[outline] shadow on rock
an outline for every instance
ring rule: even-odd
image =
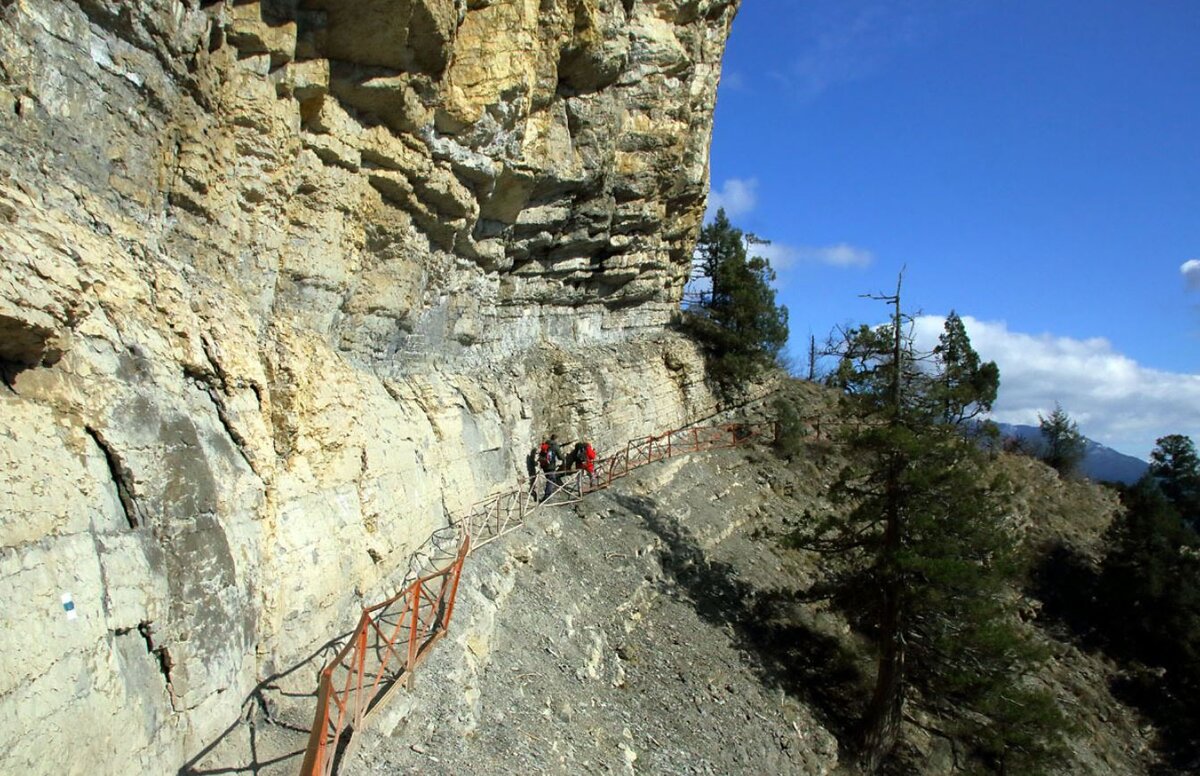
[[[648,528],[663,541],[661,561],[665,573],[688,593],[698,614],[706,621],[722,627],[730,625],[736,635],[738,648],[747,655],[767,686],[776,687],[814,708],[829,731],[842,740],[853,731],[865,693],[864,679],[851,652],[836,638],[814,628],[811,615],[800,604],[803,598],[800,591],[784,589],[762,590],[738,578],[737,570],[730,564],[709,559],[692,533],[672,518],[661,513],[654,499],[616,495],[615,500],[624,508],[641,517]]]
[[[350,634],[346,633],[323,645],[309,656],[286,670],[272,675],[258,684],[244,702],[242,715],[179,770],[179,776],[213,776],[217,774],[234,774],[291,773],[299,769],[311,728],[276,718],[277,698],[310,698],[315,705],[317,677],[311,683],[313,692],[303,693],[289,692],[281,686],[281,681],[303,670],[309,670],[318,677],[328,658],[338,650]],[[264,752],[261,739],[265,736],[282,740],[284,752],[272,755]],[[242,736],[246,737],[244,744],[237,741]],[[221,762],[235,762],[239,764],[226,765]],[[279,750],[279,745],[268,748]]]
[[[1154,724],[1158,734],[1157,748],[1170,765],[1151,771],[1157,773],[1200,773],[1200,718],[1195,699],[1200,688],[1187,671],[1170,671],[1152,643],[1129,635],[1128,618],[1149,616],[1145,610],[1123,610],[1106,597],[1102,572],[1095,561],[1061,543],[1051,548],[1034,572],[1032,594],[1043,602],[1040,619],[1043,626],[1082,649],[1104,655],[1122,668],[1110,682],[1110,691],[1122,702],[1135,708]]]
[[[295,773],[300,767],[308,744],[322,671],[356,632],[352,628],[323,644],[306,657],[285,670],[273,674],[259,683],[244,701],[240,717],[179,770],[179,776],[210,776],[240,773],[272,775]],[[410,556],[403,583],[397,589],[404,590],[415,580],[435,569],[442,568],[457,555],[461,533],[452,525],[448,524],[435,530]],[[376,700],[400,677],[403,665],[397,662],[379,682]],[[337,741],[332,772],[336,772],[351,736],[344,732]],[[287,688],[290,687],[312,688],[299,692]],[[376,656],[381,663],[383,652]]]

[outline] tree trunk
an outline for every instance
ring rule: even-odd
[[[864,717],[862,725],[862,744],[864,768],[867,773],[876,773],[894,746],[898,736],[904,697],[903,687],[905,654],[904,642],[900,627],[901,611],[899,591],[894,588],[885,592],[881,639],[876,682],[871,702]],[[889,584],[896,585],[893,579]]]
[[[901,547],[904,494],[901,487],[901,479],[907,463],[903,456],[894,453],[888,465],[885,489],[885,530],[879,570],[883,588],[879,624],[879,655],[876,682],[871,702],[862,721],[862,749],[864,768],[867,773],[876,773],[892,750],[898,737],[904,696],[904,677],[905,645],[903,633],[904,614],[903,609],[904,583],[897,565],[897,557]],[[890,394],[892,412],[890,422],[895,429],[901,422],[903,402],[902,377],[904,371],[900,303],[900,278],[898,278],[896,294],[891,300],[894,306],[893,319],[893,355]]]

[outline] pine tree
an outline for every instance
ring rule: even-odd
[[[1070,476],[1075,472],[1082,460],[1086,451],[1086,443],[1076,424],[1057,402],[1054,411],[1046,419],[1039,414],[1039,425],[1043,440],[1042,460],[1064,476]]]
[[[777,365],[788,336],[786,307],[776,304],[775,292],[771,285],[776,278],[767,258],[749,254],[749,248],[767,243],[733,226],[722,208],[711,223],[703,227],[697,249],[697,266],[700,276],[711,281],[711,290],[699,304],[689,309],[685,315],[685,323],[708,351],[710,370],[719,383],[729,386],[745,381],[765,369]]]
[[[1200,458],[1190,437],[1178,434],[1173,434],[1156,439],[1156,446],[1151,455],[1150,473],[1155,477],[1163,493],[1171,502],[1184,520],[1196,530],[1200,532]]]
[[[1162,669],[1158,672],[1133,672],[1127,691],[1160,726],[1168,756],[1185,769],[1200,763],[1200,708],[1195,701],[1200,694],[1200,537],[1184,524],[1171,498],[1167,496],[1152,473],[1122,495],[1126,512],[1114,525],[1108,536],[1111,548],[1104,562],[1097,593],[1104,606],[1095,623],[1110,652],[1122,658]],[[1160,445],[1156,451],[1167,452],[1178,439]]]
[[[1038,656],[1018,622],[1012,588],[1022,569],[1015,551],[1019,544],[1002,517],[1001,485],[987,473],[985,453],[959,431],[959,422],[991,407],[1000,377],[994,363],[981,363],[956,315],[949,319],[939,347],[931,354],[918,354],[906,329],[898,283],[895,295],[875,296],[893,307],[889,324],[845,331],[834,383],[842,389],[847,464],[833,490],[833,499],[848,509],[844,517],[833,516],[795,536],[797,543],[814,549],[845,552],[856,561],[851,576],[872,598],[865,620],[877,646],[877,679],[861,725],[864,766],[872,773],[887,759],[898,737],[905,702],[914,689],[952,720],[979,759],[997,771],[1034,772],[1053,747],[1059,718],[1051,700],[1023,682]]]
[[[949,423],[961,423],[989,410],[998,390],[999,380],[999,370],[994,362],[981,363],[979,356],[972,347],[963,322],[956,312],[951,311],[945,322],[943,331],[933,352],[942,365],[940,379],[931,394],[940,405],[942,420]]]

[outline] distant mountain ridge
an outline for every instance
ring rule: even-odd
[[[1150,465],[1146,461],[1122,453],[1085,437],[1086,444],[1084,457],[1080,465],[1080,473],[1094,481],[1106,481],[1132,484],[1142,477]],[[1032,450],[1039,451],[1043,443],[1040,428],[1035,426],[1001,423],[996,423],[1005,438],[1017,438],[1030,444]]]

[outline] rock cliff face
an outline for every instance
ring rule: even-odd
[[[737,0],[139,0],[0,0],[0,474],[0,576],[7,592],[0,657],[0,742],[12,771],[70,773],[173,772],[196,757],[238,719],[257,684],[312,657],[356,616],[356,605],[385,595],[404,571],[408,555],[432,530],[476,500],[513,482],[534,439],[551,430],[607,445],[702,414],[712,404],[697,351],[665,329],[677,305],[704,204],[711,119],[720,58]]]

